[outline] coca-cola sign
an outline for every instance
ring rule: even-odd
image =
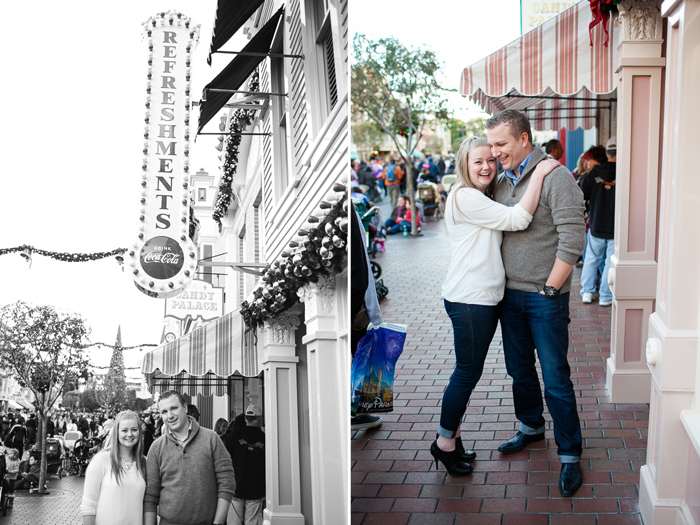
[[[178,242],[168,237],[160,236],[148,240],[144,245],[141,251],[140,258],[141,266],[146,274],[155,279],[169,279],[177,275],[184,265],[184,254]]]
[[[190,18],[176,11],[161,11],[143,23],[143,43],[147,49],[143,56],[144,92],[143,143],[137,150],[133,173],[139,191],[135,194],[140,202],[138,218],[138,235],[125,255],[125,262],[131,270],[135,286],[149,297],[160,298],[174,297],[186,289],[196,274],[198,250],[195,240],[190,237],[190,160],[191,114],[193,53],[198,41],[200,27],[192,23]]]

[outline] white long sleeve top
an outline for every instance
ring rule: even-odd
[[[126,524],[141,525],[143,521],[143,503],[146,486],[144,478],[138,471],[135,464],[120,477],[120,484],[117,483],[113,474],[108,450],[103,450],[94,456],[90,463],[86,472],[82,502],[80,507],[81,515],[95,515],[95,525],[121,525]]]
[[[505,271],[501,255],[502,231],[513,231],[526,229],[533,217],[518,204],[513,207],[505,206],[492,200],[477,189],[466,187],[460,184],[454,186],[448,197],[445,209],[445,220],[451,244],[452,257],[446,278],[442,287],[442,297],[451,302],[494,306],[503,298],[505,286]]]

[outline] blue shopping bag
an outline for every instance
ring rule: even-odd
[[[377,326],[370,324],[367,330],[367,334],[360,340],[352,362],[351,377],[351,413],[352,417],[365,413],[389,412],[393,410],[393,388],[395,364],[403,350],[408,325],[387,323],[384,322]]]

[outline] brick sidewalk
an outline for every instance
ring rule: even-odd
[[[28,490],[17,491],[13,508],[8,510],[6,517],[0,516],[0,523],[10,525],[30,524],[35,525],[79,525],[83,523],[79,508],[82,498],[84,477],[74,476],[65,477],[60,480],[53,476],[49,476],[48,485],[50,494],[45,495],[29,494]]]
[[[576,268],[572,293],[569,358],[582,426],[584,449],[581,463],[584,484],[573,498],[561,498],[557,486],[560,468],[549,413],[544,414],[547,421],[546,441],[517,454],[503,456],[495,449],[519,428],[513,410],[510,378],[506,375],[500,329],[493,340],[482,378],[472,395],[461,430],[465,446],[477,451],[473,474],[458,478],[449,477],[441,464],[437,470],[428,450],[438,427],[441,398],[454,366],[451,324],[441,303],[440,288],[450,262],[450,249],[444,222],[429,221],[423,228],[423,238],[388,237],[386,253],[377,254],[390,295],[381,304],[385,321],[409,324],[406,346],[396,368],[394,412],[382,415],[383,423],[379,428],[352,434],[352,524],[510,524],[593,525],[642,524],[637,505],[640,466],[645,463],[649,405],[611,404],[605,388],[605,363],[610,351],[610,309],[580,303],[580,269]]]

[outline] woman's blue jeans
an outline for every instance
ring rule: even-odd
[[[385,225],[388,232],[392,234],[396,234],[400,232],[405,226],[410,232],[412,226],[411,222],[407,221],[396,222],[394,219],[390,218],[385,221]]]
[[[452,322],[453,327],[456,364],[453,374],[443,396],[439,429],[437,433],[446,438],[454,438],[457,430],[463,417],[472,391],[481,377],[487,353],[498,323],[498,306],[487,306],[458,303],[453,303],[445,299],[444,302],[446,311]]]

